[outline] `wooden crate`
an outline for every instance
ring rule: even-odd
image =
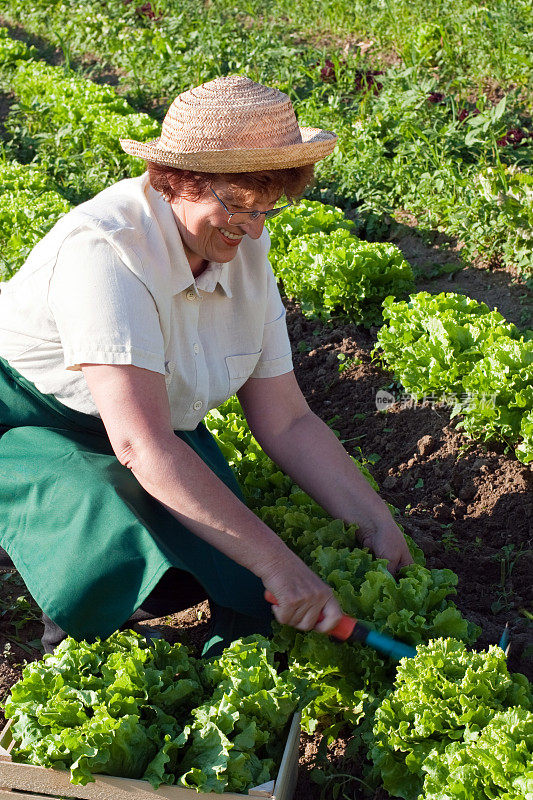
[[[200,800],[208,795],[198,793],[193,789],[165,785],[156,790],[146,781],[95,774],[95,781],[83,786],[70,784],[68,771],[54,769],[14,762],[9,754],[14,744],[11,734],[11,720],[0,734],[0,800],[59,800],[63,798],[80,798],[84,800]],[[266,800],[292,800],[297,778],[300,731],[300,714],[294,714],[277,778],[249,790],[247,795],[228,792],[221,794],[210,793],[213,799],[219,797],[223,800],[240,800],[251,797]]]

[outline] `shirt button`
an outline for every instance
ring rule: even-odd
[[[193,409],[196,411],[198,411],[202,408],[203,404],[202,401],[196,400],[193,405]]]
[[[194,343],[193,348],[193,352],[196,354],[198,354],[200,350],[198,343]]]
[[[197,297],[196,292],[195,294],[194,290],[188,290],[186,293],[186,298],[189,300],[195,300]]]

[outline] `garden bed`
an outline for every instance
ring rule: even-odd
[[[533,470],[499,449],[468,442],[444,408],[391,406],[387,412],[376,410],[375,395],[380,388],[391,385],[392,376],[373,363],[370,355],[376,333],[351,325],[326,325],[304,318],[295,304],[288,303],[288,318],[296,375],[312,409],[338,431],[350,453],[370,459],[370,467],[381,488],[381,495],[401,511],[401,523],[425,553],[429,568],[450,568],[460,577],[454,601],[463,615],[483,628],[476,648],[498,643],[506,622],[510,624],[511,642],[508,658],[509,669],[533,677],[533,637],[528,614],[533,598],[530,578],[532,571]],[[321,735],[303,736],[300,751],[300,771],[295,800],[319,800],[320,788],[309,779],[313,767],[325,764],[342,776],[348,797],[361,798],[357,764],[342,756],[351,737],[342,736],[328,748],[320,747]],[[0,648],[5,650],[0,667],[0,696],[4,695],[20,676],[21,661],[41,657],[36,649],[32,655],[18,646],[16,640],[34,643],[40,626],[27,610],[27,622],[14,634],[14,623],[23,612],[6,612],[0,624]],[[158,627],[169,641],[183,641],[194,648],[199,646],[209,615],[206,603],[180,614],[146,623]],[[339,353],[354,361],[353,365],[339,373]],[[13,583],[12,595],[18,595],[24,590]],[[387,793],[380,789],[375,800],[387,797]]]

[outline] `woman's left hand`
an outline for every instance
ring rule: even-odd
[[[330,428],[310,410],[298,386],[294,372],[271,378],[250,378],[239,391],[238,396],[253,434],[266,453],[308,494],[333,517],[358,526],[358,540],[378,557],[389,561],[388,568],[392,574],[413,562],[402,532],[395,523],[387,505],[371,486]]]
[[[378,558],[382,558],[388,560],[388,570],[394,575],[396,571],[407,565],[414,563],[403,534],[392,518],[390,520],[377,525],[373,530],[359,532],[358,539],[362,547],[368,547],[374,554]]]

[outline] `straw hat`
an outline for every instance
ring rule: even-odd
[[[232,173],[296,167],[317,162],[333,151],[337,138],[334,133],[316,128],[299,127],[292,105],[287,95],[276,89],[266,87],[242,76],[231,76],[218,78],[180,94],[171,105],[163,122],[161,136],[146,143],[120,138],[120,143],[125,152],[157,163],[183,169],[205,172],[223,172]]]

